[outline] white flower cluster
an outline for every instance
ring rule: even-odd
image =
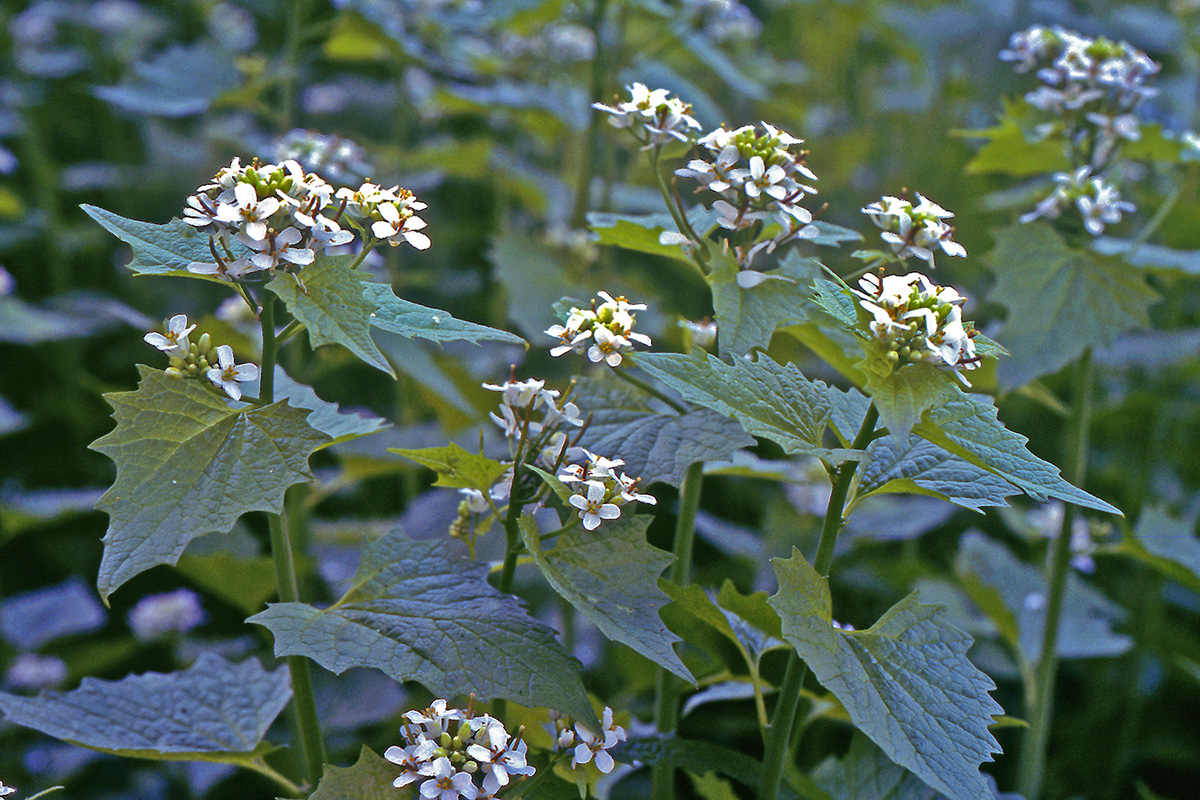
[[[571,308],[565,324],[555,324],[544,332],[560,340],[561,344],[554,346],[550,351],[552,356],[557,357],[572,351],[586,354],[592,362],[605,361],[610,367],[617,367],[623,360],[622,352],[633,349],[634,342],[647,346],[652,344],[650,337],[632,330],[636,317],[632,312],[646,309],[646,304],[630,304],[624,296],[614,297],[602,290],[598,295],[605,301],[597,307],[594,300],[592,309]]]
[[[182,588],[172,592],[151,595],[144,597],[133,607],[128,616],[128,624],[135,637],[143,641],[150,641],[170,633],[185,633],[205,622],[206,616],[198,596],[189,589]]]
[[[501,393],[500,415],[491,411],[489,417],[505,431],[506,438],[515,439],[536,438],[545,433],[550,433],[564,423],[578,427],[584,423],[574,402],[561,402],[559,390],[545,389],[545,380],[532,379],[524,381],[509,380],[503,384],[482,384],[483,388]],[[532,419],[535,412],[539,412],[543,415],[540,421]]]
[[[863,213],[871,217],[876,226],[882,229],[881,238],[889,244],[894,254],[901,260],[913,255],[927,262],[931,268],[935,266],[933,248],[940,248],[950,256],[964,257],[968,254],[963,246],[952,239],[954,228],[944,221],[955,216],[951,212],[917,193],[918,203],[914,204],[906,199],[888,195],[862,209]]]
[[[664,89],[651,90],[644,84],[636,82],[627,87],[631,99],[621,102],[616,98],[614,107],[597,102],[591,107],[610,114],[610,124],[618,128],[628,129],[643,145],[642,149],[648,149],[665,144],[672,139],[687,142],[691,140],[690,130],[699,130],[701,126],[691,115],[692,107]]]
[[[0,798],[14,793],[17,790],[13,787],[10,787],[3,784],[3,782],[0,782]]]
[[[375,238],[388,241],[392,246],[405,242],[422,251],[430,246],[430,239],[420,231],[427,224],[415,214],[427,206],[399,186],[387,190],[369,182],[356,189],[335,189],[315,173],[306,171],[292,158],[279,164],[260,164],[257,160],[245,167],[238,158],[215,174],[212,182],[201,187],[186,200],[182,221],[210,235],[211,262],[194,262],[188,265],[189,271],[234,280],[258,271],[293,270],[313,263],[317,254],[327,247],[349,244],[356,236],[341,226],[344,221],[359,230],[369,229]],[[231,239],[247,247],[249,254],[236,257],[230,247]]]
[[[599,733],[593,731],[581,722],[575,721],[572,726],[570,719],[553,717],[556,731],[556,741],[561,751],[572,750],[571,765],[573,769],[590,762],[595,764],[599,771],[606,774],[610,773],[615,767],[615,762],[609,751],[619,743],[628,739],[624,727],[614,724],[612,708],[606,706],[601,719],[602,729]]]
[[[714,42],[720,43],[738,40],[747,40],[755,38],[761,33],[762,25],[758,18],[745,6],[736,0],[683,0],[680,5],[686,20],[690,26],[702,30],[704,34]]]
[[[253,364],[236,364],[231,346],[222,345],[212,350],[209,335],[204,333],[196,344],[189,342],[189,335],[195,328],[195,324],[189,325],[186,315],[178,314],[168,319],[165,333],[151,332],[144,335],[144,341],[170,356],[167,373],[176,377],[197,377],[203,375],[234,400],[240,400],[243,394],[239,383],[258,380],[259,368]]]
[[[423,711],[410,711],[403,714],[407,722],[400,730],[405,746],[390,746],[383,755],[386,759],[404,770],[392,783],[397,789],[420,781],[419,796],[428,800],[490,800],[513,779],[534,774],[535,770],[526,760],[527,744],[521,739],[512,737],[501,722],[486,714],[478,715],[459,709],[448,708],[445,700],[439,699]]]
[[[630,477],[622,472],[618,473],[616,468],[624,465],[623,459],[611,459],[597,455],[581,447],[573,447],[566,452],[568,463],[563,465],[557,477],[564,484],[574,484],[574,492],[568,502],[576,508],[585,530],[595,530],[603,521],[619,518],[622,506],[629,502],[638,502],[650,505],[657,504],[653,496],[638,491],[639,479]]]
[[[933,285],[923,274],[913,272],[906,275],[879,276],[873,273],[865,275],[854,292],[859,298],[859,304],[869,315],[869,338],[886,345],[888,361],[897,369],[909,363],[926,363],[952,371],[965,384],[970,385],[958,370],[969,370],[980,366],[973,340],[976,333],[972,325],[962,321],[961,306],[965,300],[954,288]]]
[[[371,171],[366,152],[353,141],[334,135],[327,135],[304,129],[295,129],[285,134],[274,143],[274,156],[277,162],[296,161],[309,174],[316,172],[331,182],[341,186],[362,183]]]
[[[1038,202],[1034,210],[1021,216],[1020,222],[1029,222],[1039,218],[1056,219],[1060,217],[1064,208],[1074,205],[1081,215],[1085,229],[1092,235],[1100,235],[1106,225],[1121,222],[1122,213],[1134,212],[1137,208],[1131,203],[1123,200],[1117,188],[1100,176],[1093,175],[1090,167],[1083,166],[1070,173],[1056,173],[1054,177],[1055,187],[1050,195]]]
[[[738,231],[773,222],[779,225],[780,231],[769,239],[759,242],[740,256],[739,260],[744,266],[764,247],[768,252],[787,241],[814,237],[818,231],[812,224],[813,214],[800,203],[807,196],[817,191],[805,181],[816,181],[816,175],[803,163],[807,152],[790,149],[804,141],[763,122],[759,126],[748,125],[732,130],[720,127],[698,140],[698,144],[706,151],[705,157],[691,160],[686,167],[675,171],[678,176],[695,179],[701,187],[719,195],[711,206],[719,213],[718,224],[726,230]]]

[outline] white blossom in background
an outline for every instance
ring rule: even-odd
[[[500,413],[490,412],[489,416],[505,433],[509,439],[519,439],[526,435],[537,436],[550,427],[557,427],[561,422],[578,427],[584,423],[574,402],[560,402],[560,391],[545,388],[545,380],[530,379],[525,381],[510,380],[503,384],[481,384],[486,389],[501,393]],[[542,420],[533,419],[534,413],[542,413]]]
[[[817,193],[810,183],[818,178],[804,163],[806,152],[794,148],[804,141],[763,122],[758,125],[748,125],[732,130],[721,126],[698,140],[697,144],[702,148],[701,157],[690,161],[686,167],[676,170],[677,175],[695,180],[700,184],[698,191],[705,190],[718,194],[711,207],[718,212],[718,225],[728,231],[741,231],[762,225],[773,234],[750,247],[737,247],[739,266],[747,271],[754,256],[764,249],[769,253],[784,242],[813,238],[820,233],[813,223],[813,215],[802,203],[806,196]],[[748,289],[770,276],[749,280],[749,287],[739,275],[739,284]]]
[[[171,317],[165,326],[165,333],[149,332],[144,337],[144,341],[161,351],[173,356],[186,357],[190,349],[189,334],[196,328],[195,324],[189,325],[186,315],[178,314]]]
[[[15,288],[15,283],[10,273],[2,266],[0,266],[0,298],[12,294]]]
[[[606,706],[601,719],[602,730],[598,733],[593,731],[582,722],[576,721],[573,726],[568,724],[569,720],[553,717],[557,732],[556,741],[560,750],[571,750],[572,754],[571,765],[573,769],[590,762],[595,764],[599,771],[606,774],[611,773],[615,766],[615,762],[609,751],[627,738],[626,730],[614,722],[612,709]]]
[[[401,773],[392,783],[397,788],[417,783],[419,797],[443,800],[490,798],[514,780],[534,774],[535,769],[526,762],[527,744],[518,736],[513,738],[500,721],[486,714],[474,715],[467,711],[448,707],[445,700],[439,699],[424,711],[409,711],[404,714],[406,722],[400,729],[403,745],[388,747],[383,757],[401,768]]]
[[[616,470],[625,464],[622,459],[611,459],[591,452],[581,447],[568,448],[566,455],[567,463],[563,464],[557,477],[563,483],[573,487],[574,492],[567,501],[576,509],[584,528],[589,531],[598,528],[604,520],[619,519],[621,507],[630,502],[638,502],[649,505],[657,504],[653,496],[638,491],[639,480]]]
[[[173,592],[151,595],[141,598],[128,615],[128,624],[135,637],[143,641],[150,641],[170,633],[186,633],[203,623],[206,619],[206,615],[195,592],[183,587]]]
[[[692,107],[664,89],[650,89],[644,84],[635,82],[627,87],[629,99],[622,102],[618,97],[611,106],[596,102],[591,107],[611,115],[609,121],[614,127],[628,129],[646,149],[660,146],[673,140],[688,142],[694,137],[690,131],[701,129],[699,122],[692,117]]]
[[[1098,548],[1092,533],[1091,526],[1086,518],[1075,515],[1069,535],[1070,563],[1073,568],[1084,574],[1091,574],[1095,569],[1094,555]],[[1031,509],[1027,515],[1027,520],[1038,534],[1049,539],[1056,539],[1061,533],[1066,506],[1060,501],[1051,501]]]
[[[614,297],[603,291],[598,293],[604,302],[600,305],[587,309],[572,307],[564,323],[551,326],[544,333],[560,340],[560,344],[553,347],[550,352],[555,357],[571,352],[585,353],[593,363],[603,361],[613,368],[621,364],[624,352],[633,349],[634,343],[649,346],[653,343],[649,337],[633,330],[637,316],[632,312],[646,309],[646,304],[632,304],[623,296]]]
[[[294,160],[307,172],[315,172],[340,186],[362,183],[372,170],[366,153],[354,141],[333,135],[325,135],[311,130],[293,129],[275,142],[272,149],[275,160],[279,162]]]
[[[257,380],[259,376],[259,368],[253,364],[235,364],[232,348],[227,345],[221,345],[216,350],[218,364],[209,368],[206,374],[209,380],[234,400],[240,400],[242,396],[242,391],[239,383]]]
[[[1021,216],[1020,221],[1024,223],[1040,218],[1057,219],[1062,215],[1064,209],[1073,206],[1079,211],[1085,228],[1091,235],[1100,235],[1106,225],[1120,222],[1124,213],[1131,213],[1137,209],[1133,204],[1123,200],[1117,188],[1101,177],[1092,175],[1091,167],[1083,166],[1070,173],[1058,173],[1054,175],[1055,189],[1045,198],[1038,202],[1034,210]]]
[[[896,257],[904,259],[913,255],[934,267],[934,248],[938,248],[950,256],[964,257],[968,254],[963,246],[952,239],[954,228],[944,221],[953,218],[954,214],[917,193],[918,204],[914,204],[906,199],[887,195],[862,209],[882,231],[881,237],[891,248]]]
[[[1,780],[0,782],[0,797],[7,796],[14,793],[17,790],[13,787],[6,786]]]
[[[854,292],[868,319],[866,330],[859,333],[886,346],[888,359],[896,370],[908,363],[925,363],[951,371],[965,384],[970,385],[960,370],[970,370],[980,366],[973,339],[976,334],[973,326],[962,321],[961,306],[966,300],[954,288],[935,285],[923,275],[915,272],[903,276],[897,275],[880,276],[873,273],[865,275]]]
[[[5,684],[11,689],[38,690],[56,687],[66,681],[69,674],[67,664],[59,657],[34,653],[20,653],[14,657],[5,674]]]

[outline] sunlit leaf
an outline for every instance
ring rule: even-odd
[[[820,682],[843,704],[854,723],[892,759],[953,800],[977,800],[990,796],[978,766],[1001,749],[987,727],[1002,709],[989,695],[996,685],[965,657],[972,638],[944,622],[945,608],[920,604],[915,593],[898,602],[872,627],[863,631],[844,631],[833,627],[829,582],[815,571],[797,550],[790,559],[773,561],[781,588],[770,600],[782,619],[784,637],[793,645]]]
[[[1008,506],[1006,498],[1021,491],[1004,479],[917,436],[910,436],[902,447],[893,435],[875,441],[868,449],[871,458],[861,469],[859,476],[859,496],[883,493],[913,493],[928,494],[977,511],[989,506]]]
[[[507,698],[523,705],[550,707],[584,720],[595,718],[579,678],[579,665],[561,649],[551,628],[531,618],[515,597],[499,592],[487,582],[488,567],[448,553],[444,541],[414,541],[396,530],[364,547],[359,569],[351,587],[332,607],[321,609],[301,603],[275,603],[249,620],[272,631],[277,655],[304,655],[337,674],[354,667],[376,668],[398,681],[417,680],[437,696],[474,695],[481,699]]]
[[[265,407],[234,408],[194,380],[180,380],[144,366],[139,368],[141,382],[137,391],[106,394],[118,427],[90,446],[113,459],[117,467],[117,480],[96,505],[111,516],[97,584],[103,598],[131,577],[158,564],[175,564],[189,541],[204,534],[229,531],[240,516],[249,511],[281,512],[284,492],[290,486],[313,478],[307,464],[308,456],[329,438],[306,423],[309,411],[290,407],[284,400]]]
[[[1022,101],[1006,100],[1004,112],[998,126],[987,129],[956,131],[957,135],[969,138],[984,139],[986,143],[965,167],[969,174],[1003,173],[1015,177],[1024,177],[1066,171],[1069,166],[1062,142],[1052,138],[1027,136],[1020,123],[1028,118],[1030,107]]]
[[[475,488],[485,493],[508,468],[506,465],[479,454],[472,453],[453,443],[446,446],[420,449],[410,449],[390,448],[389,452],[396,453],[433,470],[440,476],[434,485],[454,488]]]
[[[357,762],[349,767],[325,766],[324,773],[314,793],[310,796],[308,800],[409,800],[412,796],[412,788],[395,788],[392,783],[400,773],[400,767],[388,761],[367,747],[363,745]]]

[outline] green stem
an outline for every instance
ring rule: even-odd
[[[775,800],[785,767],[786,757],[791,750],[789,745],[798,709],[802,685],[807,673],[807,667],[793,649],[790,653],[766,742],[758,800]],[[835,469],[831,494],[822,526],[818,549],[812,566],[823,577],[828,577],[838,534],[844,522],[843,515],[846,498],[860,462],[848,460]],[[878,417],[878,412],[872,402],[850,448],[864,450],[873,438]]]
[[[307,16],[308,0],[297,0],[285,7],[287,16],[287,27],[285,48],[286,68],[282,89],[281,107],[279,118],[284,133],[292,128],[295,118],[297,89],[299,82],[300,56],[303,43],[303,35],[302,28],[304,20]]]
[[[704,254],[705,243],[699,240],[698,235],[687,220],[685,211],[679,207],[673,195],[667,186],[662,174],[659,162],[660,155],[659,148],[655,147],[648,152],[657,187],[680,234],[692,240],[694,244],[693,258],[691,262],[702,276],[707,275],[707,264]]]
[[[680,488],[680,495],[673,549],[675,559],[671,567],[670,580],[680,586],[686,585],[690,580],[695,531],[695,520],[699,506],[703,481],[703,461],[698,461],[688,466]],[[679,699],[679,683],[667,669],[659,667],[656,678],[655,724],[658,732],[667,733],[674,731],[678,725]],[[674,769],[668,764],[656,764],[653,770],[653,790],[651,796],[657,800],[671,800],[674,796]]]
[[[506,537],[505,555],[498,584],[499,591],[511,595],[518,560],[522,547],[522,540],[519,524],[520,516],[523,510],[523,504],[517,501],[515,495],[518,490],[518,482],[520,475],[520,460],[514,462],[514,473],[510,501],[503,524]],[[507,712],[507,701],[501,698],[493,701],[491,707],[491,714],[504,722]]]
[[[640,389],[666,404],[679,414],[687,413],[687,407],[646,382],[630,374],[626,369],[613,369],[612,372],[620,379]]]
[[[1039,657],[1034,675],[1033,703],[1028,715],[1030,726],[1023,739],[1019,756],[1018,791],[1028,800],[1035,800],[1040,796],[1043,784],[1058,662],[1056,646],[1071,553],[1070,548],[1071,531],[1077,514],[1075,505],[1066,504],[1061,528],[1051,547],[1045,622]],[[1089,348],[1077,361],[1074,368],[1072,407],[1068,433],[1069,446],[1065,471],[1067,479],[1076,485],[1082,485],[1087,465],[1087,433],[1090,421],[1090,398],[1092,379],[1091,353]]]
[[[291,676],[293,699],[292,708],[298,746],[303,758],[310,787],[315,787],[322,775],[325,758],[324,747],[317,714],[309,661],[304,656],[289,656],[287,662]],[[299,602],[299,590],[293,549],[288,530],[281,515],[268,512],[267,518],[279,597],[281,602]],[[274,327],[274,296],[264,292],[260,322],[263,336],[263,360],[260,378],[260,400],[268,404],[274,401],[274,369],[278,354],[278,347]]]
[[[574,228],[583,228],[586,222],[586,215],[590,201],[590,187],[596,171],[601,112],[591,108],[590,118],[585,134],[582,162],[579,173],[570,225]],[[599,101],[604,93],[606,81],[606,48],[603,43],[603,25],[607,7],[607,0],[594,0],[590,25],[597,44],[590,67],[591,71],[590,93],[593,100]]]

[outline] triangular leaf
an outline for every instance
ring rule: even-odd
[[[868,368],[866,364],[874,359],[869,355],[859,366],[867,378],[864,388],[871,397],[877,409],[881,426],[887,428],[891,434],[903,441],[907,439],[914,425],[918,423],[925,412],[955,396],[957,384],[952,374],[928,364],[909,364],[893,371],[889,366],[886,372]]]
[[[368,282],[364,284],[364,296],[367,302],[375,307],[370,317],[370,324],[377,328],[411,338],[417,338],[435,342],[465,341],[477,344],[483,340],[525,345],[525,341],[515,334],[456,318],[448,312],[420,305],[398,297],[390,286],[378,283]]]
[[[692,258],[679,244],[662,244],[660,237],[663,232],[678,233],[677,226],[669,214],[661,213],[642,215],[624,215],[592,212],[587,215],[589,228],[597,235],[597,244],[611,245],[634,251],[664,256],[691,265]]]
[[[998,126],[986,129],[954,131],[956,136],[985,139],[986,143],[967,165],[965,170],[969,174],[1003,173],[1015,177],[1025,177],[1069,170],[1069,165],[1062,141],[1050,137],[1026,136],[1020,123],[1029,119],[1032,107],[1020,100],[1005,99],[1004,103],[1005,109]]]
[[[453,442],[443,447],[416,449],[389,448],[390,452],[406,457],[435,471],[439,477],[434,485],[453,488],[475,488],[485,493],[508,468],[506,465],[488,458],[480,454],[471,453]]]
[[[1200,541],[1194,533],[1195,519],[1173,517],[1160,507],[1149,507],[1143,511],[1131,536],[1127,536],[1119,548],[1119,552],[1126,552],[1150,565],[1177,582],[1200,594]]]
[[[46,691],[34,698],[0,693],[0,706],[9,721],[75,744],[118,755],[171,760],[211,760],[241,763],[256,750],[271,723],[288,703],[292,694],[286,668],[267,672],[255,658],[235,664],[211,653],[202,653],[192,666],[181,672],[166,674],[150,672],[111,682],[85,677],[77,689],[63,693]]]
[[[1107,347],[1118,333],[1150,325],[1147,310],[1159,297],[1146,282],[1144,274],[1121,259],[1072,248],[1047,223],[1039,222],[1008,227],[995,233],[996,246],[986,259],[998,278],[989,298],[1010,310],[1000,341],[1012,355],[998,364],[997,379],[1003,388],[1019,387],[1039,376],[1055,372],[1074,360],[1088,348]]]
[[[855,734],[847,753],[840,759],[831,757],[817,765],[812,774],[813,779],[836,800],[937,800],[938,794],[914,775],[889,760],[883,752],[865,737]]]
[[[266,288],[283,300],[289,311],[306,328],[312,347],[340,343],[365,362],[395,378],[394,371],[370,336],[370,329],[376,309],[376,302],[366,296],[369,276],[365,272],[350,268],[352,256],[321,257],[298,275],[282,272],[276,273]]]
[[[915,593],[897,603],[866,631],[844,631],[834,627],[828,581],[817,573],[797,550],[789,560],[774,559],[780,589],[770,600],[782,619],[783,633],[822,684],[842,703],[855,725],[883,749],[887,756],[954,800],[979,800],[992,797],[977,767],[1000,748],[987,727],[1002,709],[988,694],[996,685],[965,657],[972,637],[944,623],[945,608],[920,604]]]
[[[285,490],[291,485],[313,479],[306,460],[329,437],[307,424],[308,411],[289,407],[284,400],[265,407],[234,408],[195,381],[181,380],[142,365],[140,387],[135,391],[106,394],[118,427],[90,446],[116,462],[117,480],[96,505],[111,516],[97,584],[103,598],[128,579],[158,564],[175,564],[189,541],[207,533],[227,533],[242,514],[251,511],[281,512]]]
[[[358,760],[352,767],[341,767],[327,765],[315,792],[310,796],[308,800],[408,800],[413,796],[411,788],[395,788],[392,783],[402,771],[395,764],[386,760],[364,745]]]
[[[778,327],[801,324],[809,319],[813,307],[809,301],[812,280],[819,272],[819,265],[815,260],[801,257],[792,252],[782,262],[779,268],[766,273],[772,277],[749,289],[742,288],[737,282],[739,272],[731,254],[726,254],[709,275],[715,316],[718,323],[719,348],[722,356],[739,355],[767,347]]]
[[[644,532],[652,519],[646,515],[626,516],[605,522],[599,530],[589,531],[578,528],[561,535],[552,550],[541,552],[536,523],[527,515],[521,517],[520,526],[526,547],[552,588],[611,639],[627,645],[656,664],[693,683],[695,679],[674,651],[673,645],[681,639],[666,628],[658,612],[670,600],[656,584],[662,571],[675,560],[672,555],[647,543]]]
[[[563,651],[550,628],[530,617],[515,597],[499,592],[487,582],[488,567],[448,553],[444,541],[413,541],[396,530],[365,546],[354,584],[338,602],[325,610],[299,603],[276,603],[249,620],[273,631],[276,655],[304,655],[337,674],[353,667],[376,668],[398,681],[417,680],[439,697],[474,694],[482,700],[506,698],[527,706],[546,706],[588,721],[595,717],[580,680],[578,663]]]
[[[912,435],[901,447],[893,435],[876,440],[867,450],[871,457],[859,474],[859,497],[882,493],[913,493],[928,494],[977,511],[989,506],[1008,506],[1006,498],[1019,493],[1018,489],[1002,478],[949,452],[933,443]]]
[[[1005,479],[1038,501],[1053,497],[1085,507],[1120,515],[1117,508],[1075,487],[1061,477],[1058,468],[1030,453],[1025,446],[1028,438],[1006,428],[998,419],[998,410],[990,398],[957,391],[957,397],[927,413],[926,420],[915,428],[916,433],[943,448]]]
[[[127,267],[138,275],[173,275],[227,283],[214,276],[188,272],[187,265],[194,262],[209,263],[214,261],[210,245],[210,235],[197,232],[196,228],[177,219],[165,224],[156,224],[128,219],[99,207],[84,204],[80,207],[99,224],[119,239],[132,247],[133,257]],[[229,243],[235,257],[240,257],[249,250],[235,240]]]
[[[728,460],[733,452],[754,443],[737,422],[708,409],[694,409],[683,414],[657,410],[645,395],[617,380],[583,379],[577,383],[572,399],[589,422],[579,444],[594,452],[624,459],[627,474],[641,478],[644,484],[662,481],[678,487],[689,465],[696,462]]]
[[[293,408],[310,410],[307,420],[312,427],[331,438],[321,448],[369,435],[389,427],[389,423],[383,419],[363,411],[348,412],[343,410],[335,403],[325,401],[318,397],[312,388],[294,381],[277,365],[275,372],[274,394],[277,400],[285,400]]]

